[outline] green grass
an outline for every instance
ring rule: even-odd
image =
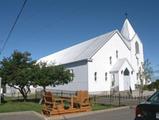
[[[108,109],[116,107],[116,106],[111,105],[99,104],[93,104],[92,107],[93,112],[94,111],[99,110]]]
[[[11,101],[7,101],[6,103],[2,103],[0,106],[0,113],[8,112],[12,112],[25,111],[32,111],[41,112],[42,106],[42,105],[37,104],[39,103],[29,102],[25,102]]]
[[[31,101],[32,102],[27,101],[29,102],[22,102],[18,101],[14,100],[16,101],[10,100],[8,100],[4,103],[0,104],[0,113],[8,112],[12,112],[25,111],[35,111],[40,113],[42,109],[42,105],[39,104]],[[98,104],[94,104],[93,103],[92,108],[93,111],[107,109],[116,107],[111,105]]]

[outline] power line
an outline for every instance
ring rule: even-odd
[[[20,17],[27,2],[27,0],[24,0],[24,2],[15,20],[8,34],[6,39],[4,40],[4,44],[2,46],[0,50],[0,54],[3,52],[8,41],[15,27],[15,26],[17,23]],[[3,43],[3,42],[2,41],[2,43]]]

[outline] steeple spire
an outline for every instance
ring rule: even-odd
[[[130,40],[134,37],[135,33],[134,29],[133,28],[128,19],[128,18],[126,18],[126,19],[121,30],[121,33],[124,37],[125,38],[128,40]],[[126,12],[125,15],[127,17],[127,14]]]

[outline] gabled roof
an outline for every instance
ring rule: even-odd
[[[127,58],[122,58],[124,59],[120,59],[118,60],[110,71],[111,73],[114,72],[118,72],[126,61],[134,72],[134,70],[133,67],[132,67]]]
[[[114,31],[107,33],[86,41],[73,46],[60,51],[55,53],[42,58],[37,61],[38,62],[47,62],[47,64],[53,64],[53,63],[57,65],[58,64],[65,64],[74,62],[78,61],[91,59],[92,56],[94,56],[94,54],[108,42],[116,32],[121,38],[125,44],[128,48],[129,49],[130,49],[130,45],[128,41],[124,39],[118,30],[114,30]]]
[[[135,32],[133,28],[128,19],[126,19],[121,30],[121,34],[123,35],[125,39],[130,40],[132,40],[136,33]]]

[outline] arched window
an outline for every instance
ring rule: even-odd
[[[137,41],[135,43],[135,53],[138,54],[139,54],[139,45]]]
[[[126,68],[124,72],[125,77],[126,76],[129,76],[129,70]]]

